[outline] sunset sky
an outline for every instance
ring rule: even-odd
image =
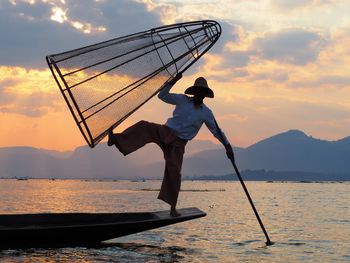
[[[46,64],[44,56],[69,50],[128,34],[134,33],[167,24],[206,19],[217,20],[222,26],[223,32],[219,41],[177,84],[173,91],[182,92],[199,76],[205,76],[216,97],[205,101],[214,112],[222,128],[234,146],[246,147],[264,138],[292,129],[298,129],[313,137],[329,140],[337,140],[350,135],[350,1],[324,0],[196,0],[75,0],[0,0],[0,147],[25,146],[57,150],[71,150],[85,143]],[[120,130],[141,119],[164,123],[171,113],[173,108],[154,98],[115,130]],[[197,139],[214,139],[204,126]]]

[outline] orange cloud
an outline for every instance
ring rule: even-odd
[[[75,126],[73,119],[71,118],[60,93],[48,70],[29,70],[18,67],[8,67],[2,66],[0,69],[1,74],[0,77],[0,122],[3,124],[0,130],[0,146],[17,146],[21,145],[63,150],[67,150],[82,144],[82,140]]]

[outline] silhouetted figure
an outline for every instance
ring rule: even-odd
[[[181,182],[181,170],[185,146],[187,142],[196,136],[203,123],[205,123],[208,128],[215,137],[225,146],[227,154],[229,158],[234,158],[232,147],[224,134],[220,135],[212,112],[203,102],[205,97],[214,98],[214,93],[208,86],[207,82],[202,76],[196,79],[194,85],[186,89],[184,93],[192,96],[181,94],[170,93],[170,90],[173,86],[183,75],[177,75],[172,81],[168,82],[162,90],[158,93],[158,98],[167,103],[175,105],[172,118],[171,116],[164,125],[148,122],[143,120],[130,127],[121,133],[113,134],[112,129],[109,130],[108,146],[115,145],[122,154],[126,155],[142,147],[148,143],[156,143],[163,151],[166,165],[162,184],[158,199],[162,200],[171,206],[170,213],[171,216],[180,216],[176,208]]]

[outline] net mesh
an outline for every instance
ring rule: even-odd
[[[187,69],[215,43],[221,34],[221,28],[217,22],[208,20],[171,25],[157,28],[131,35],[114,39],[63,53],[47,56],[47,61],[59,87],[78,126],[89,146],[93,147],[106,136],[110,127],[115,127],[146,102],[160,90],[166,82],[173,78],[178,73],[182,73]]]

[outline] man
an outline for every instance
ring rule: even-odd
[[[174,217],[181,215],[176,209],[176,206],[181,183],[181,169],[185,146],[187,142],[195,137],[204,122],[215,137],[225,146],[228,157],[234,159],[233,151],[229,142],[217,125],[212,112],[203,102],[205,97],[214,98],[214,93],[208,86],[207,82],[202,76],[196,79],[194,85],[186,89],[185,94],[192,95],[191,97],[183,94],[178,94],[170,93],[170,90],[183,75],[178,74],[172,81],[168,82],[162,90],[158,93],[158,98],[167,103],[175,105],[175,109],[172,117],[168,119],[165,125],[141,121],[130,127],[121,133],[117,134],[113,134],[112,130],[109,131],[108,146],[114,145],[125,155],[134,151],[151,142],[156,143],[163,151],[166,163],[163,181],[158,199],[162,200],[170,205],[170,215]]]

